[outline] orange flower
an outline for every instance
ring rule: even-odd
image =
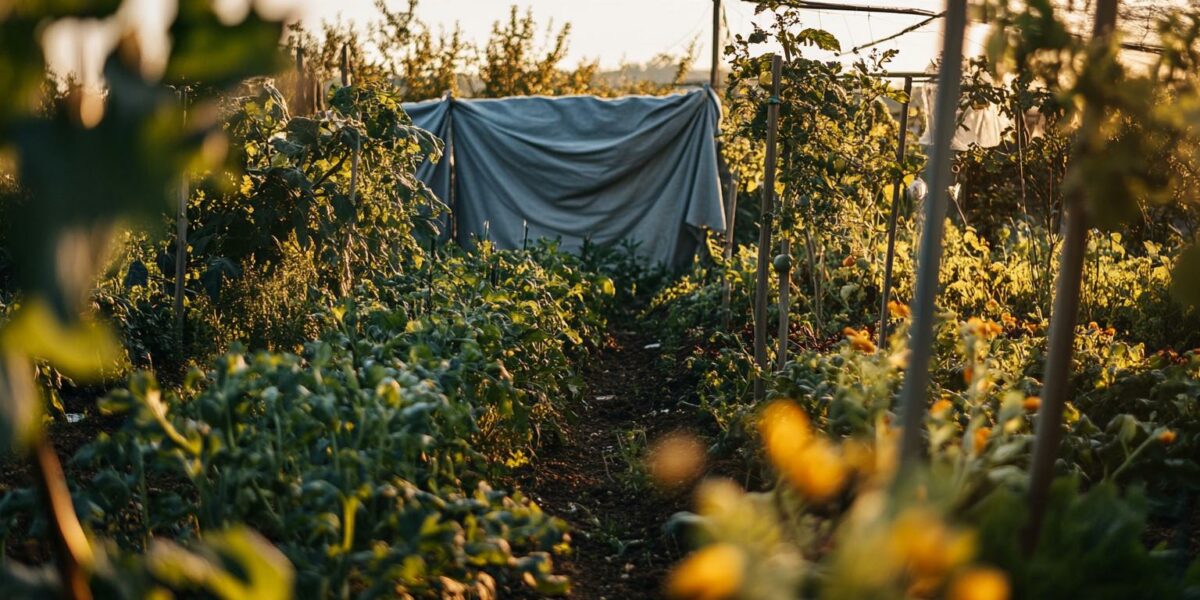
[[[1011,592],[1009,582],[1005,573],[993,568],[976,567],[968,570],[956,577],[950,586],[947,596],[948,600],[1008,600]]]
[[[843,334],[848,337],[856,337],[864,335],[857,330],[851,327],[847,326],[842,331]]]
[[[991,432],[991,428],[987,427],[980,427],[974,431],[973,447],[974,453],[977,454],[981,453],[986,448]]]
[[[1087,326],[1089,330],[1098,330],[1099,328],[1098,324],[1094,321],[1090,321]]]
[[[994,337],[999,334],[1003,332],[1003,328],[998,324],[989,320],[984,322],[984,332],[987,337]]]
[[[857,261],[856,257],[852,254],[846,256],[842,263],[842,267],[850,267],[855,265]]]
[[[974,378],[974,372],[973,367],[968,366],[964,369],[963,376],[964,382],[968,384],[968,385],[972,383]]]
[[[1177,437],[1176,432],[1168,429],[1163,431],[1158,435],[1158,439],[1161,443],[1165,445],[1169,445],[1175,442]]]
[[[1025,410],[1031,412],[1037,411],[1040,407],[1041,403],[1040,397],[1036,396],[1029,396],[1024,399],[1022,405]]]
[[[874,343],[864,335],[859,335],[855,336],[850,336],[849,339],[851,347],[859,351],[866,353],[874,353],[877,349]]]
[[[894,318],[911,318],[911,310],[909,306],[895,301],[890,301],[888,304],[888,310],[890,315]]]
[[[1017,319],[1010,314],[1006,312],[1001,315],[1000,319],[1003,324],[1008,327],[1015,327],[1017,323]]]
[[[1111,327],[1107,327],[1104,331],[1106,335],[1111,337],[1116,335],[1116,331],[1115,328],[1110,326]]]
[[[933,404],[930,409],[931,414],[936,417],[941,417],[953,407],[952,402],[946,398],[942,398]]]

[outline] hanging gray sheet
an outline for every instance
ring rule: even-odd
[[[699,227],[723,231],[725,226],[715,140],[720,114],[718,99],[708,89],[664,97],[637,96],[610,100],[582,96],[558,98],[524,97],[493,100],[444,100],[404,105],[416,124],[443,138],[450,149],[440,165],[424,165],[417,174],[443,199],[450,198],[451,175],[447,164],[453,154],[455,192],[453,200],[459,242],[469,245],[485,235],[501,248],[520,248],[527,221],[529,239],[560,238],[565,249],[577,251],[586,238],[599,245],[612,245],[627,239],[637,244],[639,254],[654,263],[679,267],[690,261],[701,239]]]

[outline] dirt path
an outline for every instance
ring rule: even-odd
[[[518,474],[518,486],[548,512],[571,523],[574,555],[560,559],[559,568],[573,579],[570,598],[593,600],[620,600],[662,597],[663,580],[669,568],[686,549],[665,533],[663,526],[672,515],[688,507],[691,497],[688,492],[662,493],[649,482],[641,465],[646,445],[668,431],[692,429],[696,412],[679,409],[678,400],[687,398],[694,388],[667,371],[655,341],[644,333],[655,328],[626,322],[614,327],[607,346],[584,372],[589,386],[583,402],[574,410],[563,439],[545,443],[530,468]]]

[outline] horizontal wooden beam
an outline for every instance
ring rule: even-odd
[[[940,16],[938,12],[917,8],[859,5],[861,4],[844,4],[814,0],[792,0],[781,4],[796,8],[835,11],[896,14],[930,17]],[[759,0],[743,0],[741,1],[758,4]]]

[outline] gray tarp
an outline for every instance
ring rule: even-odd
[[[578,250],[586,237],[600,246],[628,240],[638,243],[639,253],[653,262],[680,267],[692,258],[700,239],[696,228],[706,227],[723,232],[725,224],[715,140],[721,110],[715,96],[708,89],[664,97],[635,96],[612,100],[581,96],[560,98],[526,97],[491,100],[442,100],[404,105],[416,124],[446,140],[449,151],[440,165],[425,164],[417,174],[443,199],[450,199],[451,174],[447,164],[453,154],[454,207],[459,241],[465,244],[485,235],[503,249],[521,247],[527,221],[529,238],[561,238],[564,249]]]

